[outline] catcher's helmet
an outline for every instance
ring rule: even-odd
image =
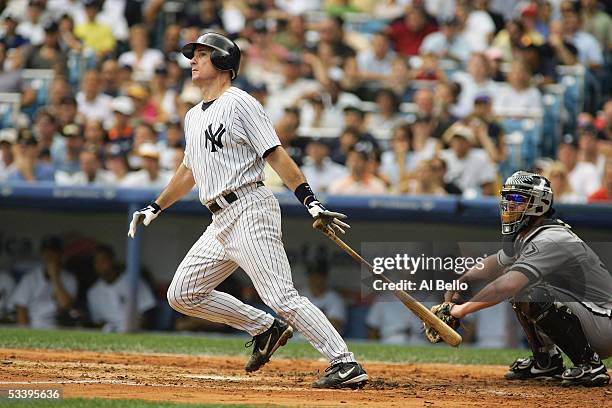
[[[549,180],[544,177],[537,174],[524,171],[517,171],[506,180],[501,190],[501,200],[500,204],[502,224],[502,235],[510,235],[516,233],[528,224],[533,217],[537,217],[545,214],[552,208],[553,202],[553,192],[551,188]]]
[[[213,49],[210,55],[211,62],[216,69],[224,71],[230,71],[232,80],[236,78],[239,69],[241,53],[237,44],[228,38],[220,34],[212,32],[208,32],[198,37],[195,42],[188,43],[182,47],[181,52],[186,58],[191,59],[194,57],[195,49],[198,44],[204,45]]]

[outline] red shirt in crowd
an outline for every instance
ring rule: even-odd
[[[389,36],[395,48],[396,52],[404,56],[414,56],[419,54],[419,49],[424,38],[431,33],[437,31],[437,29],[435,25],[429,22],[428,21],[421,30],[417,32],[410,31],[403,19],[391,24]]]
[[[592,193],[588,198],[588,203],[601,202],[612,201],[612,196],[608,190],[604,187],[603,187],[598,190]]]

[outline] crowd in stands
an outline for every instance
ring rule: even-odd
[[[240,74],[233,84],[248,91],[261,102],[274,124],[282,144],[301,167],[316,191],[334,194],[461,194],[467,198],[496,194],[501,179],[520,167],[534,169],[555,178],[553,185],[560,202],[582,203],[612,199],[612,21],[609,2],[593,0],[211,0],[174,2],[111,0],[14,0],[1,3],[0,66],[0,181],[52,182],[61,185],[163,188],[183,158],[184,141],[182,123],[186,111],[201,101],[200,91],[190,82],[190,61],[178,52],[183,44],[210,30],[226,33],[238,43],[243,53]],[[561,67],[581,67],[577,102],[556,107],[558,116],[550,118],[551,85],[568,88]],[[6,115],[4,93],[19,94],[19,110]],[[282,191],[282,183],[268,167],[266,184]],[[32,70],[48,70],[53,75],[38,80]],[[517,134],[511,123],[524,126]]]

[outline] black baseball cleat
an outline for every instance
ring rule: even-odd
[[[531,379],[548,380],[559,379],[565,370],[562,355],[558,354],[551,357],[548,366],[544,367],[532,356],[525,358],[518,358],[511,366],[504,376],[508,380],[527,380]]]
[[[368,381],[368,376],[360,364],[353,362],[351,363],[339,363],[331,366],[326,369],[326,374],[313,383],[313,388],[351,388],[355,389],[364,387]]]
[[[289,339],[293,336],[293,328],[289,325],[277,319],[275,319],[271,327],[263,333],[256,336],[250,341],[245,344],[247,348],[253,345],[253,350],[250,358],[245,367],[246,372],[252,372],[256,371],[268,362],[273,353],[280,347],[285,345]]]
[[[562,380],[561,385],[564,386],[573,386],[580,385],[588,387],[605,386],[609,383],[610,377],[606,368],[599,358],[592,361],[569,368],[561,375]]]

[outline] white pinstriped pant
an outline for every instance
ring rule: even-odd
[[[355,361],[345,342],[320,310],[306,298],[298,294],[293,284],[290,266],[282,243],[281,214],[278,202],[268,187],[252,188],[230,205],[213,215],[213,221],[189,251],[179,266],[167,292],[167,297],[171,307],[181,313],[215,322],[224,323],[255,336],[267,330],[272,324],[274,319],[271,315],[244,303],[232,296],[213,289],[239,267],[245,271],[252,281],[263,302],[294,327],[332,364]]]

